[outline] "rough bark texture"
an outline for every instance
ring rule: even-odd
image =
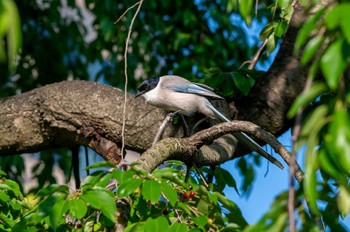
[[[83,128],[92,128],[101,136],[117,143],[121,142],[122,114],[122,105],[124,97],[123,92],[110,86],[84,81],[66,81],[45,86],[20,95],[0,100],[0,121],[2,122],[0,126],[0,154],[13,154],[27,152],[33,152],[45,149],[60,147],[68,147],[77,143],[82,144],[88,144],[82,132]],[[144,150],[151,145],[151,137],[155,135],[165,113],[162,111],[149,106],[139,99],[134,100],[129,94],[126,115],[126,132],[125,137],[128,147],[140,151]],[[166,130],[166,136],[171,136],[170,128]]]

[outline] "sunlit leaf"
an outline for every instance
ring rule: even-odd
[[[321,128],[324,124],[325,126],[326,116],[328,112],[328,107],[325,105],[320,105],[322,106],[318,106],[314,111],[310,112],[311,115],[305,119],[305,122],[302,129],[301,134],[303,136],[305,136],[316,132],[315,129],[320,127],[321,124]]]
[[[177,191],[170,185],[172,184],[165,182],[167,181],[162,181],[161,186],[161,190],[165,196],[169,201],[169,202],[173,207],[178,199],[178,196]]]
[[[37,194],[38,197],[42,197],[45,196],[50,195],[56,192],[68,193],[68,186],[64,185],[52,184],[45,188],[39,190],[39,192]]]
[[[93,189],[86,191],[84,191],[80,198],[81,199],[88,203],[94,208],[100,210],[103,214],[109,221],[109,225],[113,224],[116,220],[115,215],[116,211],[116,207],[114,195],[112,192],[106,189],[102,188],[95,188],[97,189]]]
[[[15,3],[11,0],[2,0],[1,4],[2,10],[0,17],[0,40],[4,36],[3,33],[5,31],[7,39],[8,52],[7,50],[9,68],[12,73],[15,67],[16,57],[22,42],[22,38],[20,20],[19,14]],[[0,48],[0,58],[2,58],[4,49],[1,43]]]
[[[331,89],[336,89],[339,83],[340,76],[345,70],[348,64],[349,58],[349,52],[350,46],[345,43],[344,39],[339,38],[341,39],[338,39],[332,43],[330,45],[321,58],[321,69],[324,76],[328,85]]]
[[[288,118],[290,118],[294,117],[298,110],[302,108],[304,108],[312,101],[326,91],[326,89],[327,89],[325,84],[321,82],[315,82],[308,91],[305,92],[299,96],[298,97],[293,104],[290,109],[288,113]]]
[[[117,195],[118,197],[122,197],[127,196],[131,194],[142,184],[143,180],[134,178],[131,178],[119,184],[117,191]]]
[[[324,14],[324,12],[326,9],[326,7],[320,7],[322,8],[314,13],[316,14],[313,15],[304,23],[299,31],[294,48],[294,52],[295,52],[299,51],[302,46],[307,42],[310,35],[313,30],[317,30],[318,27],[315,26],[320,17]]]
[[[157,181],[153,180],[147,180],[143,183],[142,188],[142,193],[143,197],[147,200],[150,200],[152,204],[156,203],[159,199],[161,195],[161,190],[160,185]]]
[[[269,23],[264,27],[260,33],[259,41],[260,40],[262,41],[270,37],[274,31],[276,26],[277,26],[277,23],[275,22],[271,22]]]
[[[68,205],[69,211],[72,217],[79,219],[81,219],[86,215],[88,207],[87,209],[87,207],[86,202],[80,199],[70,199],[72,200],[68,200]]]
[[[337,199],[338,208],[339,208],[341,212],[344,216],[349,214],[350,212],[350,194],[349,189],[345,188],[344,186],[340,186],[339,189],[339,193]]]
[[[310,61],[314,56],[317,51],[319,51],[320,48],[325,39],[325,38],[321,36],[317,36],[313,38],[312,38],[307,44],[303,52],[301,59],[301,63],[304,65]]]
[[[89,170],[96,168],[115,168],[116,166],[116,164],[114,162],[110,161],[100,161],[102,162],[98,162],[88,166],[86,169]]]
[[[250,15],[251,11],[253,8],[253,0],[243,0],[245,1],[240,1],[239,4],[240,13],[243,19],[245,20],[247,24],[250,24],[250,19],[251,21]]]
[[[326,139],[326,143],[328,147],[330,152],[330,156],[334,163],[336,163],[340,169],[347,172],[350,168],[350,130],[349,132],[350,124],[350,117],[346,110],[337,110],[335,113],[334,118],[330,125],[329,130],[329,135]]]
[[[168,232],[187,232],[188,230],[187,225],[182,223],[176,222],[170,226],[168,230]]]
[[[275,35],[276,36],[280,38],[283,37],[288,27],[288,22],[286,20],[282,20],[282,21],[278,23],[274,29]]]
[[[276,38],[272,33],[268,38],[268,40],[266,46],[266,51],[269,56],[275,49],[276,47]]]
[[[169,225],[167,219],[163,216],[161,216],[154,219],[152,218],[148,218],[145,225],[145,232],[160,232],[167,231],[169,227]]]
[[[130,224],[125,228],[124,232],[144,232],[145,230],[145,223],[143,222],[140,222],[136,223]]]

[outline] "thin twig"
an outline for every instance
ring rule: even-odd
[[[141,1],[140,1],[136,3],[132,6],[127,9],[114,23],[115,24],[119,22],[125,15],[126,13],[137,5],[141,3]]]
[[[122,142],[121,153],[124,157],[125,141],[125,132],[126,112],[127,92],[128,81],[127,66],[127,60],[128,46],[131,36],[132,28],[135,20],[139,12],[143,2],[143,0],[142,0],[138,2],[138,3],[138,7],[131,21],[129,28],[125,45],[124,58],[124,70],[125,78],[124,95],[123,114],[122,132],[121,136],[122,138]],[[131,8],[137,5],[137,4],[134,4]]]
[[[202,181],[206,188],[210,187],[209,186],[206,181],[202,174],[198,168],[194,163],[193,166],[195,169],[197,173]]]
[[[268,41],[268,39],[265,39],[264,41],[259,48],[251,61],[248,67],[249,70],[253,70],[255,67],[260,57],[260,56]]]
[[[248,61],[243,62],[239,68],[240,69],[242,69],[244,65],[249,64],[248,68],[249,70],[253,70],[255,67],[260,57],[260,56],[268,41],[268,39],[265,39],[255,54],[251,60],[246,60]]]

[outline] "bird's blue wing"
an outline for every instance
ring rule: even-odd
[[[199,84],[201,85],[194,84],[190,83],[192,84],[180,84],[168,86],[166,88],[170,89],[177,92],[185,93],[194,94],[210,98],[215,99],[224,99],[224,98],[214,93],[211,88],[205,85]]]

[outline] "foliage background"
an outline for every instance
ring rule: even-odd
[[[211,85],[222,95],[228,99],[247,94],[254,78],[248,86],[244,85],[237,70],[243,62],[250,59],[261,43],[256,35],[251,36],[243,23],[244,21],[256,28],[266,25],[261,33],[261,39],[268,38],[267,50],[261,58],[258,67],[266,66],[265,62],[284,34],[291,12],[290,1],[261,1],[255,14],[252,0],[238,4],[238,1],[160,1],[147,0],[143,5],[134,26],[128,56],[129,91],[133,92],[142,79],[171,73],[180,74],[191,80]],[[76,5],[75,1],[20,1],[2,0],[0,6],[0,36],[5,42],[0,46],[1,72],[0,93],[1,97],[11,96],[46,84],[69,79],[88,79],[110,84],[120,88],[124,88],[123,65],[123,55],[127,30],[135,11],[129,11],[122,20],[114,24],[116,20],[132,3],[128,1],[106,1],[102,3],[94,1],[85,1],[85,6],[93,14],[87,15],[87,11]],[[291,116],[301,107],[306,108],[308,114],[304,122],[320,127],[317,139],[310,131],[304,130],[299,143],[313,149],[301,150],[308,157],[305,162],[307,179],[304,185],[305,194],[311,204],[311,209],[317,212],[324,205],[316,206],[317,189],[323,190],[325,195],[332,195],[326,201],[336,205],[331,206],[337,216],[349,212],[348,163],[347,155],[348,145],[335,142],[340,137],[349,142],[349,133],[340,128],[348,128],[349,116],[348,110],[349,98],[345,72],[349,61],[349,24],[350,20],[346,13],[349,8],[349,3],[340,3],[333,11],[326,7],[322,8],[303,28],[298,38],[297,49],[305,47],[302,63],[310,66],[310,79],[320,81],[311,87],[310,91],[302,96],[292,109]],[[39,184],[38,188],[57,182],[52,176],[53,165],[58,164],[69,179],[71,157],[70,150],[62,149],[58,151],[46,151],[39,154],[41,161],[33,169]],[[1,168],[13,179],[20,182],[24,167],[24,163],[21,157],[1,157]],[[242,191],[248,191],[254,175],[262,176],[263,169],[256,173],[249,167],[242,177]],[[245,158],[233,164],[224,164],[230,169],[236,165],[240,171],[249,163],[260,163],[255,158]],[[327,116],[338,119],[329,124],[317,123],[311,119],[321,116]],[[313,148],[318,145],[321,147],[319,156],[323,157],[318,163]],[[338,191],[331,188],[334,183],[340,186],[342,197],[337,197]],[[14,56],[19,46],[21,49],[19,58]],[[334,157],[342,158],[345,163],[338,163]],[[269,185],[280,185],[273,180],[269,180]],[[271,169],[268,177],[277,175]],[[342,200],[346,208],[338,206]],[[307,9],[310,3],[302,1]],[[324,78],[317,79],[320,71]],[[329,65],[332,60],[337,61],[335,65]],[[322,138],[330,138],[324,144]],[[254,185],[253,192],[259,192]],[[45,174],[46,179],[42,178],[40,174]],[[21,25],[22,37],[18,26]],[[288,182],[286,176],[283,182]],[[325,215],[329,218],[335,215]],[[306,107],[313,102],[310,108]]]

